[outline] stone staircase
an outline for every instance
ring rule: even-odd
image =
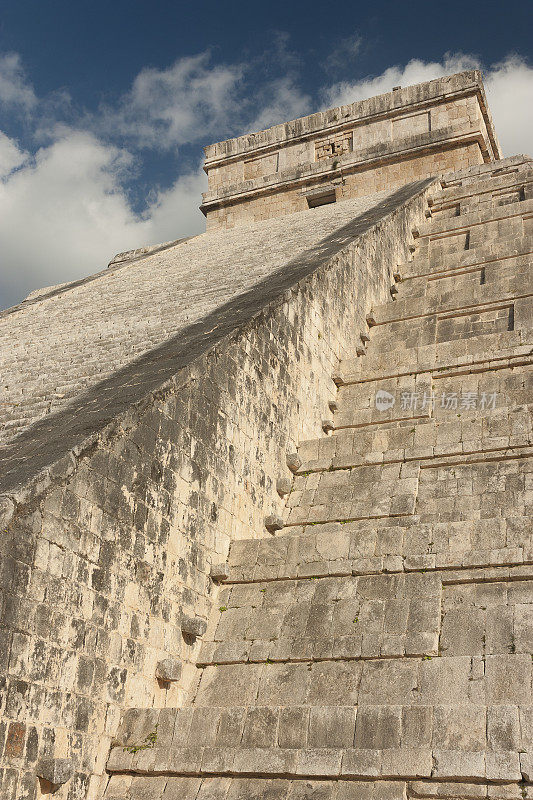
[[[427,210],[427,223],[417,231],[412,262],[399,267],[390,302],[369,312],[368,330],[354,336],[354,355],[334,378],[339,390],[322,438],[302,443],[291,463],[295,476],[286,504],[284,527],[273,536],[232,543],[227,574],[199,651],[197,679],[186,708],[129,709],[110,755],[105,800],[242,800],[250,798],[340,800],[405,800],[409,798],[533,798],[532,765],[533,542],[531,531],[533,492],[531,411],[533,199],[533,163],[516,157],[501,168],[492,163],[446,177]]]

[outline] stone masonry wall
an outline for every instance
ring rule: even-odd
[[[483,157],[478,143],[472,143],[430,153],[413,154],[408,158],[374,161],[355,171],[336,169],[330,164],[330,174],[309,180],[303,185],[272,187],[271,191],[241,199],[238,203],[222,206],[208,214],[206,224],[207,230],[215,230],[220,227],[231,228],[302,211],[308,208],[308,195],[324,186],[334,190],[337,201],[350,198],[369,195],[411,182],[429,175],[439,176],[483,163]]]
[[[500,163],[470,168],[434,183],[424,223],[415,231],[413,259],[397,268],[390,298],[366,314],[367,330],[339,366],[331,417],[320,436],[299,443],[292,484],[276,536],[233,541],[221,586],[198,654],[197,677],[185,702],[179,709],[131,708],[125,713],[107,764],[109,779],[101,800],[509,800],[533,800],[533,528],[532,330],[533,161],[518,155]]]
[[[289,474],[284,460],[301,439],[317,436],[335,387],[331,376],[362,330],[369,307],[386,300],[396,265],[407,259],[411,233],[423,219],[428,181],[400,193],[346,234],[339,232],[336,253],[299,272],[294,264],[277,295],[262,311],[101,431],[34,480],[2,497],[0,664],[4,673],[0,726],[1,800],[31,800],[37,793],[36,765],[44,758],[71,758],[72,775],[53,797],[71,800],[96,797],[110,744],[123,708],[180,706],[191,680],[198,649],[194,638],[182,633],[185,616],[207,619],[211,606],[210,564],[225,560],[231,540],[267,536],[263,517],[282,508],[275,486],[278,478]],[[156,663],[169,655],[183,663],[182,680],[169,685],[155,680]]]
[[[429,176],[436,176],[500,159],[499,148],[486,102],[480,73],[472,70],[403,89],[399,87],[386,94],[314,114],[256,133],[217,143],[207,148],[204,168],[208,176],[208,191],[203,194],[202,210],[206,216],[208,229],[228,228],[294,213],[307,208],[308,195],[321,190],[336,193],[336,199],[363,196]]]

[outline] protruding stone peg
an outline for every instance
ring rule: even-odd
[[[344,380],[342,376],[338,373],[334,373],[332,376],[332,379],[336,386],[339,387],[344,385]]]
[[[412,235],[414,239],[419,238],[420,234],[418,228],[417,230],[416,228],[412,230]]]
[[[358,345],[357,347],[356,345],[356,355],[359,357],[364,356],[366,353],[365,349],[362,345]]]
[[[41,760],[37,765],[36,773],[39,778],[45,781],[53,787],[53,791],[68,781],[72,777],[73,769],[72,760],[65,758],[51,758]]]
[[[301,466],[302,462],[298,454],[296,453],[289,453],[286,458],[286,462],[289,469],[295,474]]]
[[[338,407],[337,401],[335,400],[331,400],[328,402],[328,406],[331,412],[334,413],[337,411]]]
[[[292,486],[292,480],[288,477],[279,477],[276,484],[276,489],[279,496],[283,498],[290,493]]]
[[[176,659],[169,657],[158,662],[156,669],[156,678],[165,682],[175,682],[180,680],[182,672],[182,663]]]
[[[398,294],[398,289],[395,283],[390,288],[390,294],[394,296],[394,295]]]
[[[360,335],[360,339],[363,343],[364,344],[368,343],[370,340],[369,334],[361,332]]]
[[[417,249],[415,244],[410,244],[408,248],[411,253],[414,253],[416,250]]]
[[[326,419],[322,421],[322,430],[327,434],[328,434],[334,430],[334,424],[332,420]]]
[[[284,523],[282,518],[276,515],[270,515],[265,518],[264,523],[266,528],[270,533],[274,534],[277,530],[281,530],[284,526]]]
[[[376,321],[375,317],[373,313],[369,313],[366,317],[366,321],[368,326],[371,327],[375,326],[377,324]]]
[[[202,618],[198,616],[188,616],[186,615],[181,618],[181,632],[194,638],[203,636],[207,628],[207,622]]]
[[[224,563],[212,564],[210,570],[210,576],[213,581],[220,582],[227,580],[229,576],[229,566],[225,561]]]
[[[394,279],[397,283],[402,282],[402,276],[400,271],[396,271],[393,273],[393,277]]]

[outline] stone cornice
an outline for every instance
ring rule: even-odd
[[[204,168],[206,172],[211,168],[242,159],[244,155],[257,156],[303,141],[338,132],[346,128],[379,120],[388,117],[395,117],[420,110],[454,99],[476,94],[486,126],[494,160],[501,157],[499,146],[486,100],[481,73],[475,70],[396,90],[383,95],[307,116],[266,130],[217,143],[205,148],[206,158]]]

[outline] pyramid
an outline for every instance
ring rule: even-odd
[[[5,682],[1,726],[1,800],[30,800],[50,793],[64,800],[421,800],[425,798],[519,800],[532,797],[532,708],[533,597],[531,377],[532,342],[533,162],[525,155],[502,159],[479,72],[465,72],[317,114],[206,148],[206,234],[120,254],[103,270],[81,281],[40,290],[0,316],[4,395],[0,433],[3,615],[0,643]]]

